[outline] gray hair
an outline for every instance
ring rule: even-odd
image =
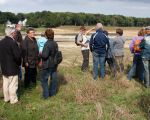
[[[146,29],[144,30],[150,30],[150,26],[148,26],[144,28]]]
[[[103,30],[103,26],[102,23],[97,23],[96,27],[97,31],[99,29]]]
[[[9,36],[17,30],[13,27],[7,27],[5,30],[6,37],[7,36]]]

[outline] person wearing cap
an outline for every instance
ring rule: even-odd
[[[92,34],[90,41],[90,49],[93,55],[93,79],[96,80],[97,80],[98,76],[98,70],[99,72],[98,68],[100,64],[100,76],[103,80],[105,76],[105,61],[107,53],[107,49],[108,50],[110,46],[109,44],[109,40],[107,36],[103,33],[103,25],[101,23],[97,23],[96,28],[96,33]]]
[[[14,28],[9,27],[5,29],[6,37],[0,41],[0,60],[2,72],[3,80],[3,88],[4,100],[5,102],[9,102],[9,100],[11,104],[14,104],[18,102],[18,98],[16,93],[18,88],[18,77],[19,67],[21,64],[21,52],[18,45],[15,40],[16,35],[16,31],[15,28]]]
[[[140,45],[141,51],[142,49],[141,54],[142,60],[144,67],[144,71],[145,81],[145,85],[146,87],[150,87],[150,26],[149,26],[145,28],[145,34],[147,35],[145,35],[143,40],[142,41]]]
[[[39,53],[37,42],[35,36],[35,30],[32,28],[28,28],[26,37],[25,38],[23,42],[23,65],[25,69],[24,85],[25,88],[29,87],[32,82],[32,85],[36,86],[36,82],[37,70],[38,57]]]
[[[22,47],[22,41],[23,41],[21,32],[20,32],[22,28],[22,25],[20,24],[16,24],[15,26],[16,32],[16,36],[15,40],[16,40],[20,47]]]
[[[89,34],[94,28],[95,30],[95,27],[87,31],[86,32],[86,28],[83,26],[81,26],[80,29],[77,39],[77,45],[78,43],[81,47],[81,51],[83,58],[82,66],[81,67],[81,71],[86,72],[88,70],[89,66],[89,41],[87,37],[88,32]]]

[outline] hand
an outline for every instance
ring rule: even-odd
[[[30,65],[27,63],[25,63],[25,66],[28,67]]]
[[[93,27],[92,30],[95,30],[95,27]]]

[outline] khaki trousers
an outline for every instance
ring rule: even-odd
[[[6,102],[10,101],[11,104],[16,104],[14,103],[18,102],[17,92],[16,94],[18,87],[18,75],[12,76],[4,76],[3,74],[3,87],[4,101]]]

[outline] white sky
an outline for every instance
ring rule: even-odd
[[[25,13],[39,11],[44,11],[42,10],[57,12],[78,12],[93,13],[97,13],[109,15],[116,14],[128,16],[141,17],[149,17],[150,19],[150,12],[149,14],[150,8],[150,0],[0,0],[0,11],[7,11],[17,13]]]

